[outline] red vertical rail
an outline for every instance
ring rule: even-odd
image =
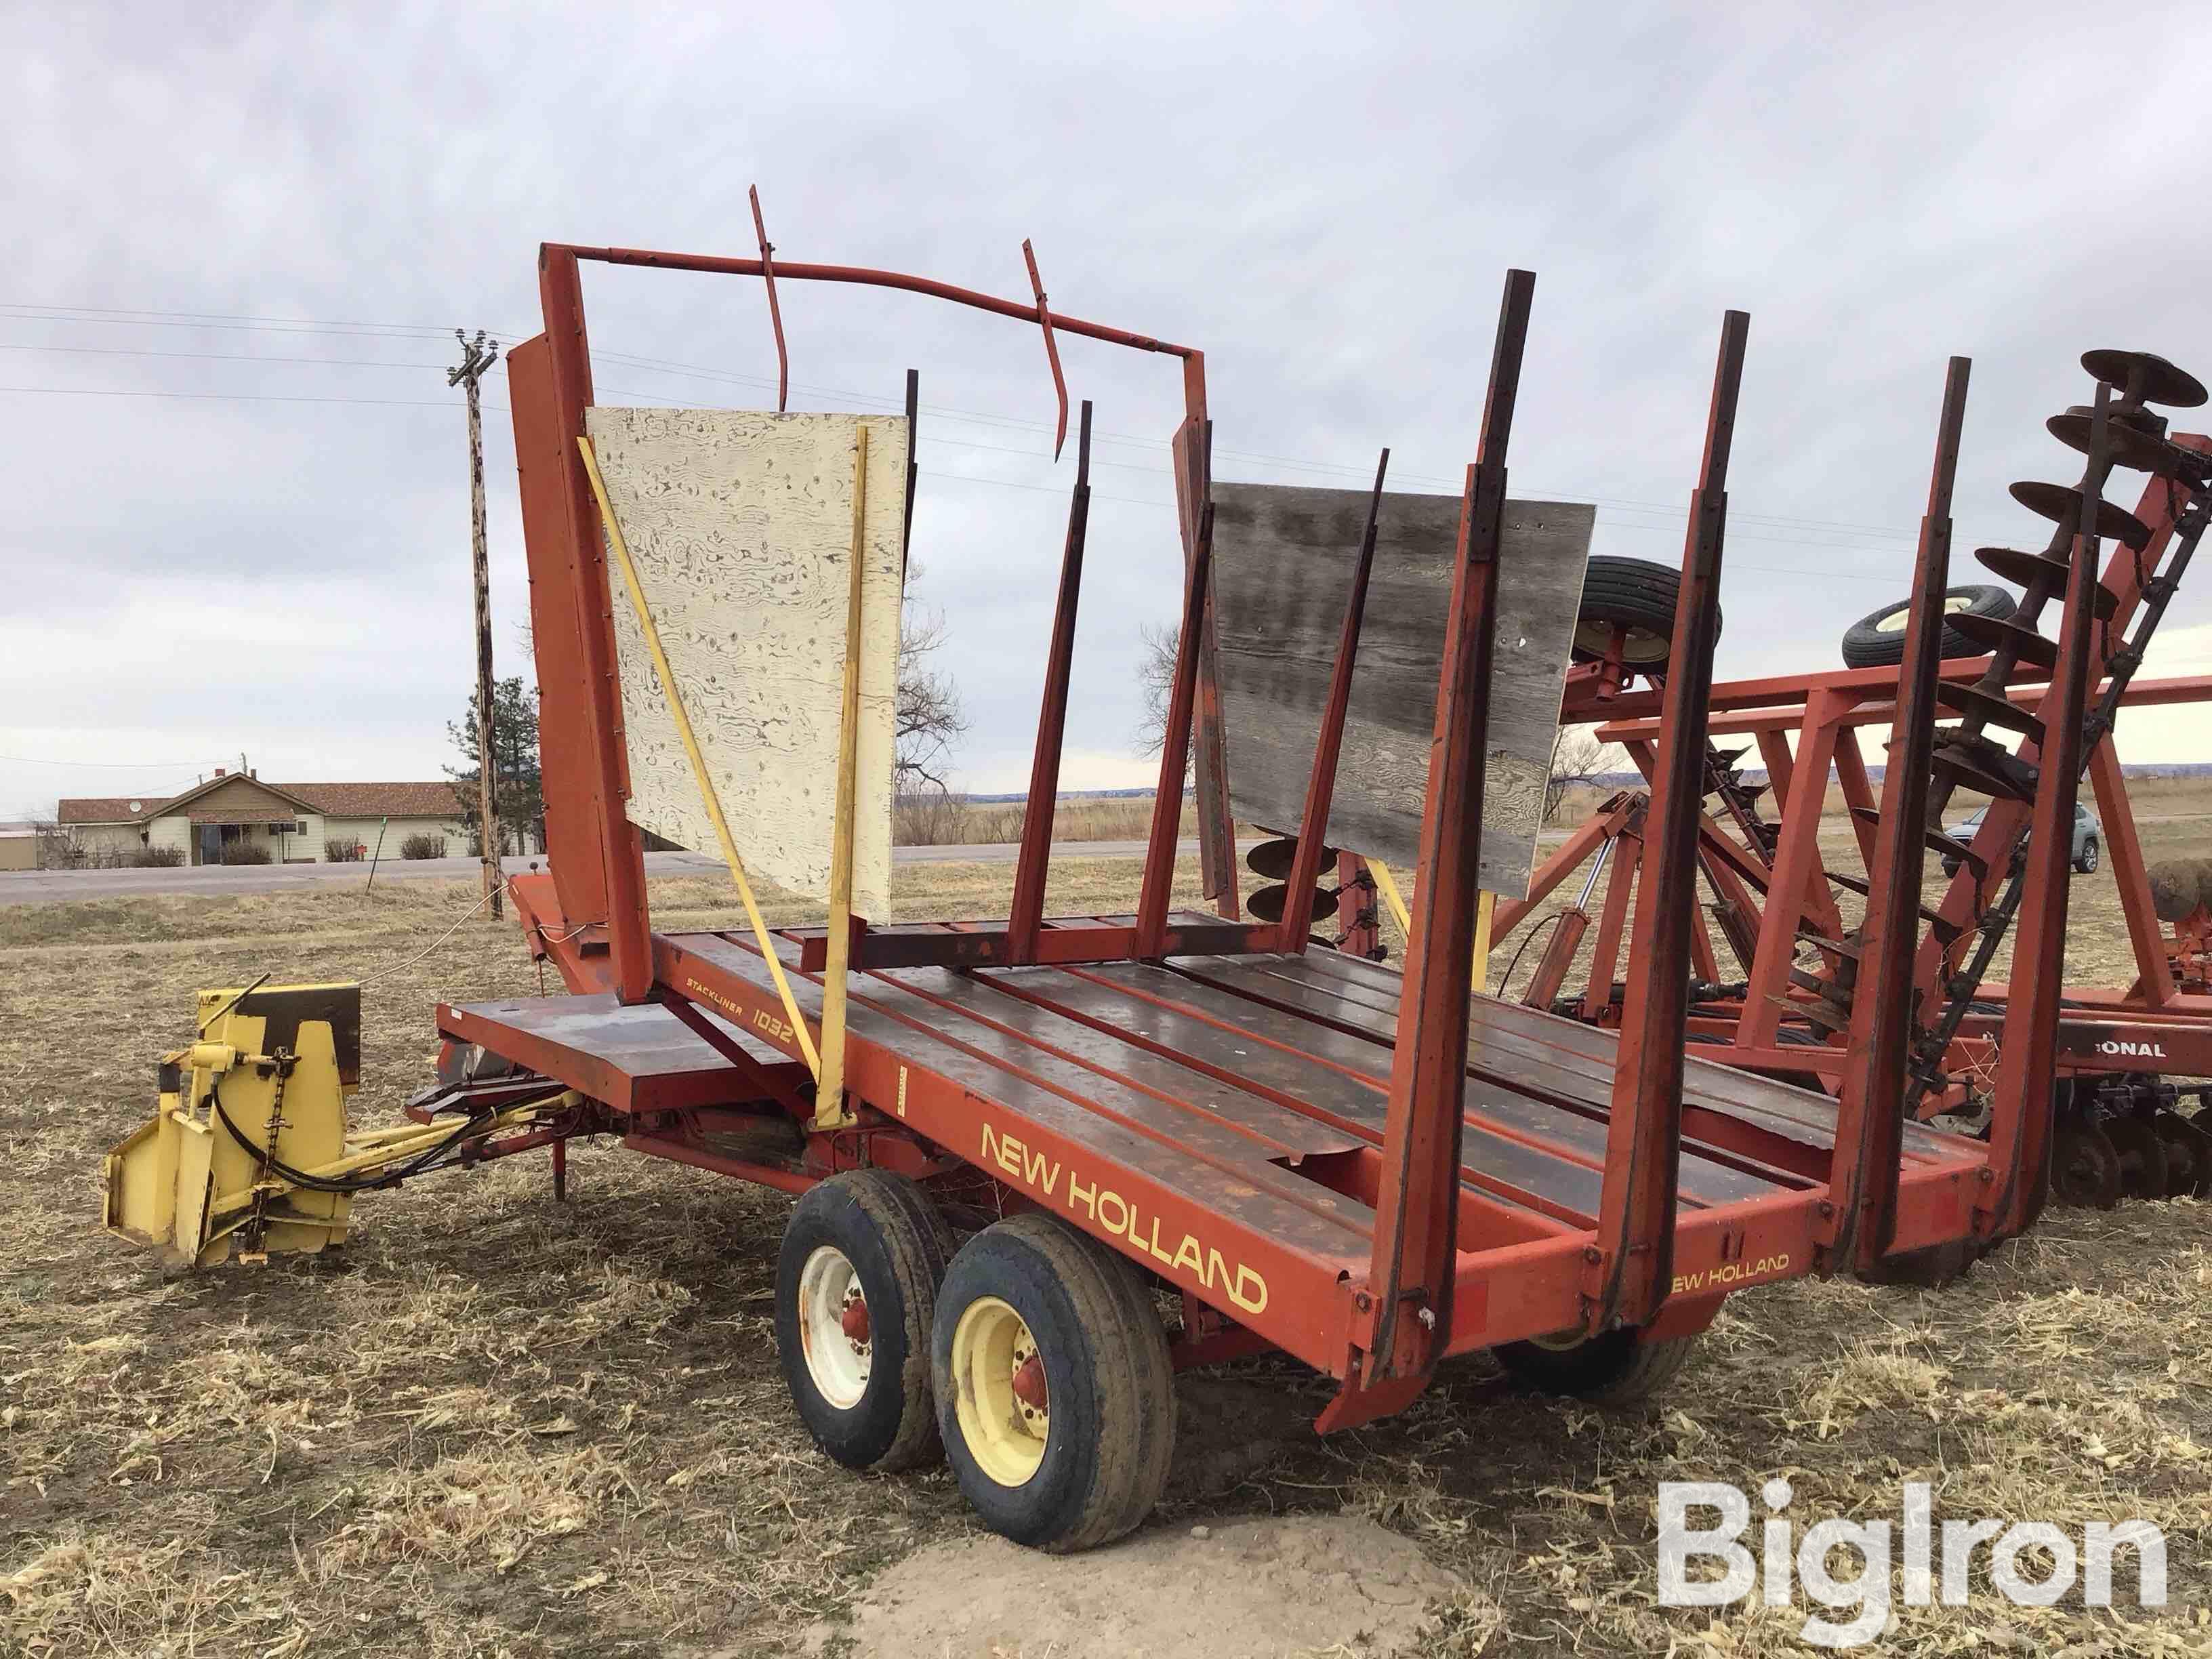
[[[540,696],[540,752],[546,854],[560,910],[568,925],[603,923],[608,914],[603,824],[597,810],[597,767],[578,615],[577,550],[569,520],[567,465],[577,457],[573,434],[561,428],[553,387],[550,347],[542,334],[511,349],[507,367],[529,584],[532,645]]]
[[[1699,482],[1692,496],[1672,646],[1669,653],[1651,816],[1653,830],[1639,883],[1635,933],[1612,1098],[1598,1231],[1599,1257],[1589,1273],[1589,1332],[1650,1322],[1670,1290],[1680,1146],[1681,1086],[1707,731],[1726,510],[1726,479],[1748,325],[1747,314],[1730,310],[1724,317]],[[1787,912],[1802,878],[1778,908]]]
[[[575,439],[585,434],[585,411],[592,400],[591,369],[577,258],[574,252],[548,246],[540,250],[540,288],[557,422],[564,440],[568,531],[573,545],[577,620],[586,682],[587,735],[594,761],[592,778],[606,870],[607,925],[615,990],[624,1003],[641,1002],[652,989],[653,974],[640,837],[625,814],[628,785],[605,544],[597,503]]]
[[[1468,471],[1448,617],[1401,1009],[1393,1054],[1370,1283],[1376,1321],[1366,1378],[1425,1376],[1449,1333],[1455,1252],[1465,1075],[1499,550],[1507,477],[1505,463],[1528,324],[1534,275],[1514,269],[1506,276],[1476,459]]]
[[[1240,914],[1237,869],[1226,775],[1225,747],[1212,609],[1209,601],[1203,612],[1194,708],[1197,729],[1194,736],[1192,773],[1195,787],[1202,890],[1225,919],[1236,920]],[[1211,492],[1211,438],[1203,353],[1189,350],[1184,356],[1185,421],[1171,444],[1179,507],[1179,520],[1187,566],[1193,558]]]
[[[1008,961],[1017,964],[1034,963],[1042,921],[1068,700],[1090,499],[1089,473],[1093,404],[1087,398],[1081,404],[1077,477],[1072,499],[1038,727],[1008,922]]]
[[[2026,869],[1989,1139],[1989,1181],[1975,1209],[1976,1230],[1992,1240],[2016,1234],[2035,1219],[2045,1198],[2052,1121],[2057,1036],[2070,875],[2073,820],[2082,765],[2082,738],[2096,630],[2093,597],[2098,583],[2096,518],[2102,490],[2083,489],[2051,683],[2039,709],[2045,727],[2025,859]],[[2109,385],[2099,381],[2092,418],[2087,478],[2102,478],[2107,453]]]
[[[1954,356],[1948,365],[1926,512],[1923,516],[1873,859],[1869,863],[1870,889],[1861,940],[1863,955],[1854,996],[1827,1206],[1818,1231],[1832,1268],[1871,1268],[1886,1254],[1893,1238],[1900,1169],[1905,1082],[1915,1027],[1911,980],[1919,925],[1928,815],[1952,532],[1951,506],[1970,371],[1969,359]]]
[[[1187,575],[1186,598],[1163,740],[1161,763],[1137,913],[1134,954],[1142,958],[1164,953],[1187,769],[1189,763],[1194,708],[1199,688],[1201,631],[1208,608],[1213,510],[1210,501],[1200,506]]]
[[[1328,699],[1323,710],[1290,875],[1284,916],[1276,931],[1273,949],[1291,954],[1303,954],[1310,939],[1312,920],[1310,896],[1317,884],[1367,598],[1389,450],[1382,451],[1355,566]]]

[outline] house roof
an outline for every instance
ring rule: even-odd
[[[389,781],[273,784],[231,771],[212,778],[179,794],[166,799],[127,796],[62,799],[56,817],[58,823],[140,823],[185,811],[197,821],[246,822],[276,821],[301,811],[343,817],[452,817],[461,809],[459,796],[451,782]],[[191,802],[222,786],[243,781],[274,797],[267,805],[250,808],[234,806],[191,812]]]
[[[455,786],[448,781],[428,782],[387,781],[288,784],[281,787],[313,802],[317,811],[331,815],[352,817],[452,817],[460,811],[461,801]]]

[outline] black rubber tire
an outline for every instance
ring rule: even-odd
[[[799,1416],[817,1443],[836,1462],[855,1469],[907,1470],[934,1461],[941,1453],[930,1382],[929,1344],[938,1292],[951,1256],[951,1237],[934,1206],[915,1181],[884,1171],[867,1169],[835,1176],[806,1190],[795,1204],[779,1251],[775,1312],[776,1340],[784,1375]],[[821,1392],[808,1368],[799,1314],[799,1281],[809,1257],[823,1245],[841,1251],[854,1268],[869,1315],[870,1370],[862,1396],[850,1407],[839,1407]]]
[[[1622,1328],[1564,1349],[1528,1342],[1507,1343],[1493,1351],[1510,1376],[1519,1385],[1539,1392],[1573,1397],[1602,1406],[1620,1407],[1640,1404],[1671,1382],[1689,1360],[1695,1340],[1693,1335],[1646,1342],[1634,1330]]]
[[[1140,1276],[1107,1247],[1049,1217],[1030,1213],[995,1224],[971,1237],[956,1255],[939,1293],[931,1349],[939,1431],[961,1489],[987,1527],[1017,1543],[1066,1554],[1109,1542],[1136,1528],[1156,1505],[1167,1483],[1176,1435],[1176,1395],[1166,1332]],[[964,1310],[983,1297],[1009,1304],[1030,1330],[1043,1367],[1051,1419],[1041,1463],[1019,1486],[1005,1486],[984,1471],[968,1445],[959,1418],[960,1380],[951,1360],[954,1336]]]
[[[2080,874],[2093,874],[2099,869],[2100,863],[2100,846],[2097,838],[2093,836],[2085,840],[2081,855],[2073,861],[2073,868]]]
[[[1874,611],[1851,625],[1842,636],[1841,651],[1846,666],[1856,669],[1901,664],[1905,636],[1902,619],[1911,604],[1908,598]],[[1978,616],[2002,619],[2012,617],[2018,606],[2010,591],[2002,586],[1974,584],[1954,586],[1946,590],[1947,609],[1954,600],[1966,600],[1960,608]],[[1942,656],[1946,659],[1975,657],[1985,654],[1984,647],[1947,626],[1942,636]]]
[[[1680,588],[1680,572],[1673,567],[1638,559],[1598,555],[1589,558],[1571,658],[1581,663],[1604,657],[1607,629],[1622,626],[1632,632],[1624,656],[1630,667],[1648,672],[1663,667],[1670,649]]]

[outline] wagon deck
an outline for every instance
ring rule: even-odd
[[[1321,947],[1299,955],[1270,952],[1009,968],[885,967],[854,976],[848,1018],[854,1076],[893,1079],[876,1097],[895,1115],[1039,1204],[1103,1225],[1196,1296],[1229,1302],[1254,1332],[1329,1373],[1341,1375],[1352,1297],[1375,1249],[1375,1197],[1403,976],[1394,969]],[[1574,1267],[1596,1239],[1619,1039],[1613,1034],[1483,995],[1471,1001],[1461,1168],[1460,1273],[1471,1285],[1511,1265],[1551,1262],[1561,1271],[1534,1278],[1550,1294],[1462,1297],[1449,1344],[1455,1351],[1569,1328],[1579,1316]],[[1794,1271],[1826,1191],[1837,1135],[1837,1103],[1826,1096],[1695,1058],[1686,1065],[1677,1273],[1694,1305],[1700,1273],[1729,1287]],[[593,996],[473,1004],[441,1010],[441,1028],[643,1117],[703,1107],[773,1109],[754,1080],[663,1007]],[[689,932],[659,936],[665,953],[736,996],[720,1031],[787,1081],[804,1071],[745,1031],[780,1007],[763,957],[749,935]],[[1904,1185],[1959,1194],[1984,1157],[1979,1146],[1913,1125],[1906,1127]],[[820,976],[805,971],[805,940],[779,936],[778,950],[803,1013],[819,1018]]]

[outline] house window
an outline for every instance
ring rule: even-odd
[[[305,820],[298,820],[291,827],[291,833],[297,836],[304,836],[308,834],[308,827]]]

